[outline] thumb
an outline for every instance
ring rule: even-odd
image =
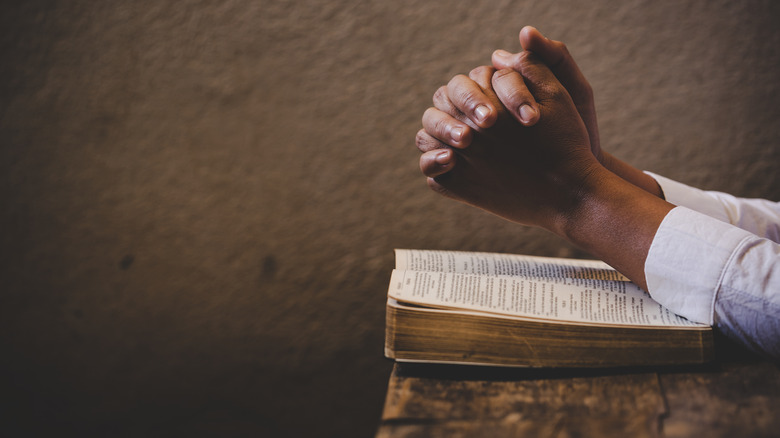
[[[509,85],[511,81],[519,81],[524,83],[528,90],[541,105],[546,101],[555,100],[566,94],[568,98],[568,94],[556,77],[546,64],[534,53],[529,51],[524,51],[516,56],[513,67],[496,71],[493,76],[492,81],[493,88],[501,98],[501,91],[508,93],[506,90],[512,89]]]
[[[531,26],[526,26],[520,31],[519,39],[523,50],[535,52],[556,74],[558,67],[562,67],[563,71],[571,70],[571,66],[577,68],[570,56],[566,47],[562,42],[554,41],[545,37],[535,28]],[[493,65],[497,70],[510,68],[517,70],[516,65],[519,61],[520,53],[512,53],[502,50],[496,50],[493,54],[492,59]]]
[[[520,31],[519,39],[523,49],[537,54],[550,68],[563,87],[567,90],[588,130],[591,143],[597,156],[600,156],[599,136],[593,97],[592,88],[569,52],[564,43],[546,38],[535,27],[527,26]]]
[[[565,87],[570,91],[575,91],[578,86],[586,81],[579,68],[571,56],[565,44],[559,41],[554,41],[543,36],[540,31],[531,26],[524,26],[519,35],[519,40],[524,51],[534,52],[551,70]],[[506,69],[512,69],[519,71],[518,63],[521,62],[521,56],[523,52],[517,53],[510,53],[503,50],[497,50],[493,53],[492,60],[493,65],[497,70]]]
[[[519,35],[520,43],[524,50],[536,52],[542,59],[542,60],[552,68],[556,67],[559,63],[564,62],[568,54],[566,46],[561,42],[551,40],[543,36],[539,30],[532,26],[525,26],[521,31]]]
[[[533,52],[540,57],[543,62],[548,65],[550,69],[572,96],[587,95],[589,92],[589,84],[576,63],[570,54],[565,44],[559,41],[554,41],[543,36],[540,31],[531,26],[526,26],[521,31],[519,37],[520,43],[524,50]]]

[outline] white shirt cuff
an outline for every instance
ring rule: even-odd
[[[662,176],[646,171],[643,172],[654,178],[661,188],[666,201],[678,206],[683,206],[693,210],[697,211],[724,222],[730,223],[729,216],[722,202],[716,197],[706,191],[686,185]]]
[[[650,295],[657,301],[674,312],[690,320],[712,325],[716,295],[725,270],[735,249],[744,239],[752,237],[752,234],[703,214],[684,207],[676,207],[669,212],[662,222],[653,240],[645,264],[645,274]]]

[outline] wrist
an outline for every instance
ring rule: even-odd
[[[598,206],[601,202],[603,187],[612,174],[607,168],[601,165],[596,165],[590,167],[580,180],[576,181],[576,186],[569,189],[570,194],[568,203],[560,206],[553,216],[554,220],[551,227],[547,227],[548,230],[573,243],[579,234],[585,219],[591,218],[594,211],[598,210]]]
[[[663,191],[655,179],[638,169],[606,152],[602,152],[599,160],[605,168],[626,181],[647,192],[661,199],[664,199]]]
[[[565,239],[611,265],[642,287],[647,287],[644,275],[644,263],[654,236],[664,217],[674,206],[644,190],[624,180],[604,167],[599,167],[584,181],[581,194],[576,204],[569,210],[560,216],[557,230],[552,230]]]
[[[538,226],[567,239],[568,230],[573,219],[593,195],[594,190],[599,184],[605,173],[610,173],[590,154],[584,157],[573,159],[543,177],[549,190],[543,198],[544,201],[538,204],[536,210],[536,220],[529,224]]]

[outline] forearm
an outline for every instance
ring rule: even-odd
[[[605,167],[616,175],[658,198],[664,198],[661,188],[655,179],[640,170],[602,150],[602,156],[600,160]]]
[[[644,268],[646,258],[655,234],[663,219],[674,206],[660,198],[630,183],[600,165],[589,177],[580,189],[581,194],[573,207],[561,213],[553,226],[548,228],[557,234],[611,265],[641,287],[647,289]]]

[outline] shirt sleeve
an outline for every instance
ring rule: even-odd
[[[654,299],[674,312],[691,320],[713,325],[728,336],[757,351],[775,358],[780,357],[780,245],[718,218],[679,205],[671,210],[663,220],[652,242],[645,265],[645,273],[649,292]]]
[[[683,184],[650,172],[645,172],[656,180],[661,188],[667,201],[678,206],[683,206],[724,222],[737,226],[758,236],[767,238],[780,244],[780,203],[762,199],[739,198],[729,194],[715,191],[706,191]]]

